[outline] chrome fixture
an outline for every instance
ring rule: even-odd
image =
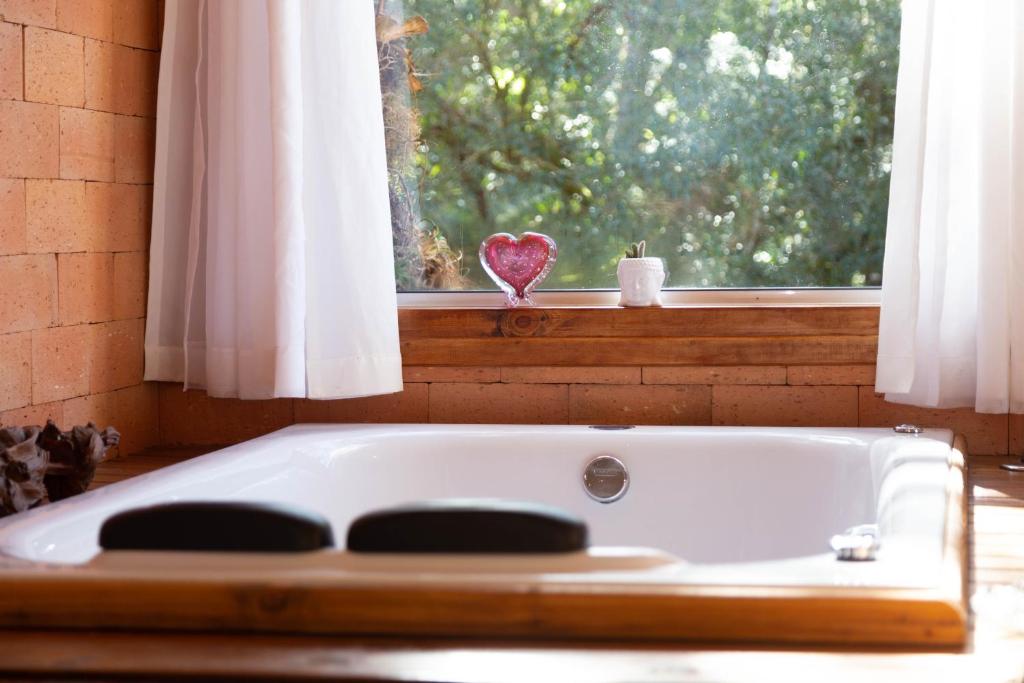
[[[629,476],[624,464],[618,459],[609,455],[600,455],[591,460],[584,468],[583,477],[583,485],[588,495],[595,500],[602,503],[610,503],[619,499],[625,494],[629,484]]]
[[[900,434],[904,434],[917,435],[922,433],[924,429],[915,425],[903,423],[905,424],[900,424],[893,427],[893,431]]]
[[[880,545],[878,527],[873,524],[866,524],[852,527],[847,529],[841,534],[834,535],[830,540],[830,544],[836,555],[837,560],[844,561],[872,561],[876,559],[876,555]]]
[[[1024,456],[1018,462],[1012,463],[1001,463],[1000,466],[1001,469],[1012,472],[1024,472]]]

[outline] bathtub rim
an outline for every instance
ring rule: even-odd
[[[177,477],[179,484],[186,484],[181,475],[194,472],[197,467],[215,463],[221,466],[244,462],[252,447],[267,449],[280,439],[317,437],[322,433],[332,434],[340,430],[347,435],[351,433],[359,447],[375,444],[382,438],[388,441],[408,437],[407,430],[424,430],[428,436],[446,435],[454,431],[455,435],[492,436],[495,428],[515,434],[521,429],[531,436],[553,430],[587,431],[604,427],[600,425],[374,423],[297,423],[239,443],[230,445],[160,469],[164,476]],[[26,567],[59,568],[82,567],[96,558],[95,554],[71,561],[36,556],[31,546],[20,542],[25,536],[18,527],[49,526],[47,518],[76,509],[92,497],[102,498],[123,487],[146,486],[157,473],[150,472],[106,487],[0,519],[0,567],[18,564]],[[850,433],[867,432],[877,437],[884,435],[893,436],[891,430],[883,427],[740,426],[681,425],[638,425],[638,432],[679,431],[702,436],[726,432],[734,437],[751,435],[772,439],[790,439],[797,435],[831,436],[834,431],[841,437],[849,437]],[[946,459],[957,435],[949,428],[926,428],[922,434],[896,435],[901,440],[910,442],[920,439],[941,443],[946,455],[933,461],[937,465]],[[947,507],[933,515],[934,531],[935,564],[941,564],[944,557],[943,532]],[[899,547],[901,539],[891,539],[883,533],[882,538],[885,555]],[[896,588],[922,588],[915,581],[880,586]],[[827,557],[831,554],[819,548],[805,556]],[[679,561],[686,564],[694,563],[689,557],[674,554]],[[932,482],[937,493],[943,490],[941,482]],[[145,500],[132,501],[134,506],[149,505]],[[214,495],[193,500],[220,500]],[[833,534],[842,526],[827,529],[825,534]],[[753,582],[745,582],[741,585],[760,585]],[[634,545],[630,543],[617,543],[612,545]],[[180,500],[173,496],[166,500]],[[651,548],[662,546],[647,544]]]
[[[454,578],[451,586],[388,585],[374,588],[298,580],[150,578],[103,577],[61,567],[43,567],[31,561],[4,559],[0,577],[16,584],[18,590],[0,592],[0,626],[190,630],[226,629],[249,632],[299,632],[312,634],[409,636],[414,637],[556,638],[576,640],[753,642],[765,644],[842,646],[861,645],[962,648],[968,635],[967,514],[965,488],[966,439],[955,433],[948,461],[942,575],[934,588],[894,588],[692,585],[554,585],[459,586]]]
[[[453,433],[459,436],[493,436],[494,429],[511,431],[513,435],[524,429],[531,436],[553,430],[589,431],[601,428],[605,425],[484,424],[355,423],[297,423],[242,442],[223,447],[160,469],[161,476],[177,477],[180,481],[183,475],[208,462],[223,466],[244,462],[252,447],[265,448],[281,439],[318,437],[323,433],[334,436],[337,431],[352,435],[359,447],[374,444],[381,438],[387,441],[408,437],[407,430],[422,431],[431,436]],[[18,527],[47,526],[45,519],[77,508],[94,496],[99,500],[122,487],[144,486],[158,473],[151,472],[96,490],[0,519],[0,566],[16,564],[46,568],[72,567],[87,564],[94,555],[71,561],[36,556],[31,547],[21,542],[24,536]],[[725,432],[735,437],[751,435],[771,439],[790,439],[796,436],[832,436],[849,437],[850,433],[867,432],[876,437],[893,435],[890,429],[883,427],[814,426],[636,425],[638,432],[654,432],[643,437],[648,438],[660,431],[683,431],[689,435],[706,436]],[[956,434],[949,428],[932,427],[919,434],[895,436],[905,442],[920,439],[941,443],[946,453],[952,448]],[[942,562],[944,509],[934,514],[935,529],[930,538],[935,539],[936,563]],[[882,539],[886,555],[899,545],[883,534]],[[841,529],[841,524],[825,531],[825,538]],[[819,549],[807,554],[827,557],[829,553]],[[916,583],[887,586],[917,588]],[[691,558],[677,555],[678,560],[690,564]],[[219,500],[215,494],[211,498],[201,497],[193,500]],[[133,501],[134,506],[148,505],[147,501]],[[942,491],[941,484],[934,481],[935,491]],[[932,461],[938,465],[944,458]],[[633,545],[628,542],[611,545]]]

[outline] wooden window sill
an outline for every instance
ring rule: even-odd
[[[879,308],[875,305],[815,306],[758,305],[732,306],[672,306],[657,308],[579,307],[489,308],[399,308],[399,321],[404,364],[420,366],[560,366],[741,365],[826,365],[874,364],[876,355]]]

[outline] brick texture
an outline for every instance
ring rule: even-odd
[[[856,385],[873,386],[875,378],[875,366],[790,366],[787,370],[787,383],[791,385],[831,385],[835,386]]]
[[[1010,415],[1009,420],[1008,449],[1010,454],[1017,455],[1024,455],[1024,415]]]
[[[88,231],[85,209],[86,186],[84,182],[68,180],[27,180],[26,185],[26,210],[28,251],[38,253],[89,251],[94,244]]]
[[[115,122],[115,161],[116,181],[120,183],[152,183],[155,147],[155,119],[118,115]]]
[[[157,387],[152,384],[141,384],[111,392],[88,395],[65,401],[63,405],[63,419],[66,424],[84,424],[90,420],[101,426],[113,425],[121,432],[122,438],[118,451],[121,455],[135,453],[158,443],[158,402]]]
[[[54,28],[56,24],[56,0],[0,0],[0,18],[9,22],[49,28]]]
[[[146,312],[147,296],[148,253],[142,251],[117,253],[113,254],[115,290],[113,296],[113,314],[115,319],[143,318]]]
[[[440,366],[436,367],[428,366],[404,366],[403,371],[404,382],[482,382],[487,383],[500,381],[500,369],[496,367],[452,367]]]
[[[22,38],[23,28],[15,24],[0,22],[0,99],[23,99],[23,45]]]
[[[0,302],[0,334],[11,332],[31,330],[46,327],[55,323],[57,318],[57,277],[56,260],[53,254],[40,255],[28,255],[0,257]]]
[[[570,386],[570,422],[577,424],[631,424],[654,425],[708,425],[711,419],[710,390],[708,386],[612,386],[583,384]]]
[[[25,187],[25,181],[21,179],[8,179],[0,178],[0,255],[6,255],[23,253],[26,248]]]
[[[5,424],[40,424],[51,418],[63,426],[93,421],[101,426],[112,425],[122,432],[121,454],[129,454],[159,442],[157,386],[142,383],[155,108],[161,4],[160,0],[0,0],[0,329],[5,351],[0,363],[0,420]]]
[[[170,445],[218,445],[234,443],[261,435],[289,425],[294,421],[293,401],[289,399],[250,401],[211,398],[201,391],[183,391],[180,384],[160,383],[159,388],[159,431],[160,443]]]
[[[103,251],[142,251],[148,249],[149,228],[152,196],[152,187],[127,184],[99,183],[88,183],[85,188],[83,236],[87,249]]]
[[[403,392],[371,397],[329,401],[309,400],[295,400],[295,422],[338,422],[361,423],[365,422],[382,423],[428,423],[428,384],[405,384]]]
[[[0,100],[0,151],[0,178],[57,178],[59,171],[59,129],[58,106],[26,102]]]
[[[0,412],[0,425],[9,426],[45,425],[48,420],[52,420],[59,425],[63,425],[63,402],[57,402],[29,405],[23,407]]]
[[[869,366],[715,367],[671,367],[642,369],[646,384],[615,383],[637,378],[636,373],[620,373],[622,368],[569,367],[565,368],[492,368],[486,367],[405,367],[406,389],[401,394],[341,401],[293,400],[293,419],[298,422],[383,422],[601,424],[805,426],[889,426],[906,420],[930,427],[948,428],[966,435],[972,454],[1024,453],[1024,416],[980,415],[970,410],[929,410],[889,404],[872,391],[873,369]],[[227,410],[234,420],[259,420],[260,408],[239,401],[217,400],[209,409]],[[175,394],[176,399],[161,401],[161,417],[186,423],[179,413],[185,399]],[[257,427],[232,424],[223,434],[252,435]],[[225,443],[231,440],[201,432],[199,443]],[[175,443],[192,443],[178,434]],[[609,383],[585,382],[598,377]],[[183,427],[182,435],[195,428]]]
[[[102,181],[115,181],[115,115],[107,113],[74,108],[62,107],[60,111],[60,178]]]
[[[57,0],[56,13],[57,28],[62,31],[109,42],[113,41],[114,25],[113,0]]]
[[[64,325],[73,325],[82,323],[107,321],[113,319],[115,286],[114,273],[114,255],[107,253],[58,254],[59,310],[60,323]]]
[[[714,386],[712,392],[712,423],[718,425],[786,426],[858,426],[858,387],[726,386]]]
[[[501,381],[509,383],[553,383],[576,384],[639,384],[641,380],[641,368],[637,367],[506,367],[501,369]]]
[[[152,50],[158,49],[160,44],[160,37],[161,19],[160,15],[161,5],[157,0],[114,0],[114,42],[127,46]]]
[[[774,366],[729,366],[707,367],[684,367],[657,366],[643,368],[643,383],[648,384],[708,384],[763,385],[786,384],[786,368]]]
[[[138,116],[155,116],[157,75],[159,56],[153,52],[85,38],[84,51],[85,105],[88,109]]]
[[[32,332],[32,403],[42,403],[85,395],[89,389],[91,339],[88,326],[56,327],[38,330]]]
[[[564,424],[568,422],[568,386],[547,384],[499,384],[440,383],[429,385],[429,418],[432,423],[465,423]]]
[[[23,407],[31,403],[32,396],[31,371],[31,357],[32,347],[31,333],[25,332],[0,336],[0,345],[4,350],[0,357],[0,410]]]
[[[140,384],[143,378],[143,349],[144,321],[140,319],[114,321],[90,326],[91,361],[89,387],[90,392],[105,392]]]
[[[81,37],[61,32],[32,27],[27,27],[24,32],[24,89],[25,99],[30,101],[79,107],[84,104],[84,43]]]
[[[119,88],[118,77],[115,71],[116,57],[119,48],[114,43],[86,38],[84,44],[85,107],[90,110],[110,112],[115,112],[117,95]]]

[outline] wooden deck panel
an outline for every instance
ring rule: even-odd
[[[972,456],[968,462],[970,578],[970,588],[977,610],[972,646],[964,653],[853,652],[848,650],[728,649],[713,646],[638,645],[456,641],[433,639],[375,639],[214,634],[179,634],[42,631],[0,632],[0,665],[12,672],[53,676],[59,673],[97,682],[107,676],[123,677],[200,675],[239,679],[432,680],[517,681],[525,680],[726,682],[733,681],[807,683],[871,680],[875,683],[918,681],[970,681],[974,683],[1020,683],[1024,674],[1024,474],[1011,474],[998,468],[1004,457]],[[96,487],[130,475],[149,472],[197,452],[152,452],[105,465],[97,475]]]

